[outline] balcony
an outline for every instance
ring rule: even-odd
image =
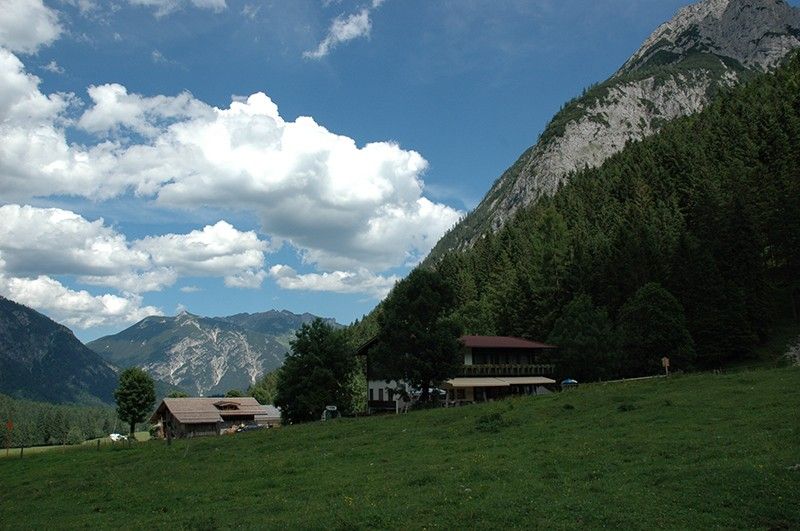
[[[555,367],[553,364],[483,364],[479,365],[464,365],[459,372],[458,376],[463,377],[486,376],[540,376],[552,374]]]

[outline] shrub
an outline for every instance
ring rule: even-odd
[[[69,431],[66,438],[66,444],[75,445],[83,443],[86,439],[83,431],[76,427],[72,427]]]
[[[498,433],[501,429],[511,425],[503,416],[502,412],[492,412],[478,417],[475,424],[476,431],[487,433]]]

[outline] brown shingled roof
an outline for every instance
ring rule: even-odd
[[[514,337],[502,336],[462,336],[460,339],[465,346],[469,348],[504,348],[527,349],[552,349],[557,347],[543,343]]]
[[[222,421],[224,417],[257,415],[269,417],[274,415],[275,408],[263,407],[254,397],[235,397],[215,398],[196,397],[192,398],[165,398],[151,417],[151,422],[157,422],[158,418],[165,410],[169,410],[172,415],[180,422],[184,424],[215,423]],[[222,409],[218,408],[232,405],[236,409]]]

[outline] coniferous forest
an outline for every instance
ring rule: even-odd
[[[659,370],[661,356],[670,356],[673,367],[683,370],[717,368],[752,355],[755,347],[769,337],[771,324],[797,318],[800,311],[800,56],[796,55],[773,74],[760,76],[719,96],[705,111],[673,122],[655,136],[631,144],[600,167],[573,174],[554,196],[544,198],[521,211],[496,234],[488,234],[468,251],[447,253],[433,265],[453,285],[458,301],[453,314],[468,333],[510,335],[546,340],[559,345],[559,373],[586,380],[651,374]]]
[[[9,444],[14,447],[25,446],[79,444],[88,439],[103,437],[115,431],[125,430],[125,425],[117,417],[116,411],[111,407],[104,406],[60,405],[14,398],[0,394],[0,415],[13,421],[13,430],[9,432],[4,422],[0,429],[2,448]]]

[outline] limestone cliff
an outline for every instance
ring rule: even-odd
[[[782,0],[705,0],[681,9],[674,18],[659,27],[610,79],[587,90],[582,96],[567,103],[548,125],[536,144],[527,150],[495,183],[477,208],[443,237],[431,253],[429,260],[434,260],[448,250],[468,247],[488,231],[496,231],[520,208],[555,190],[574,172],[587,166],[596,167],[623,148],[627,142],[641,139],[656,132],[671,120],[703,109],[720,89],[741,82],[754,73],[766,71],[779,64],[790,51],[800,46],[800,9],[791,7]]]

